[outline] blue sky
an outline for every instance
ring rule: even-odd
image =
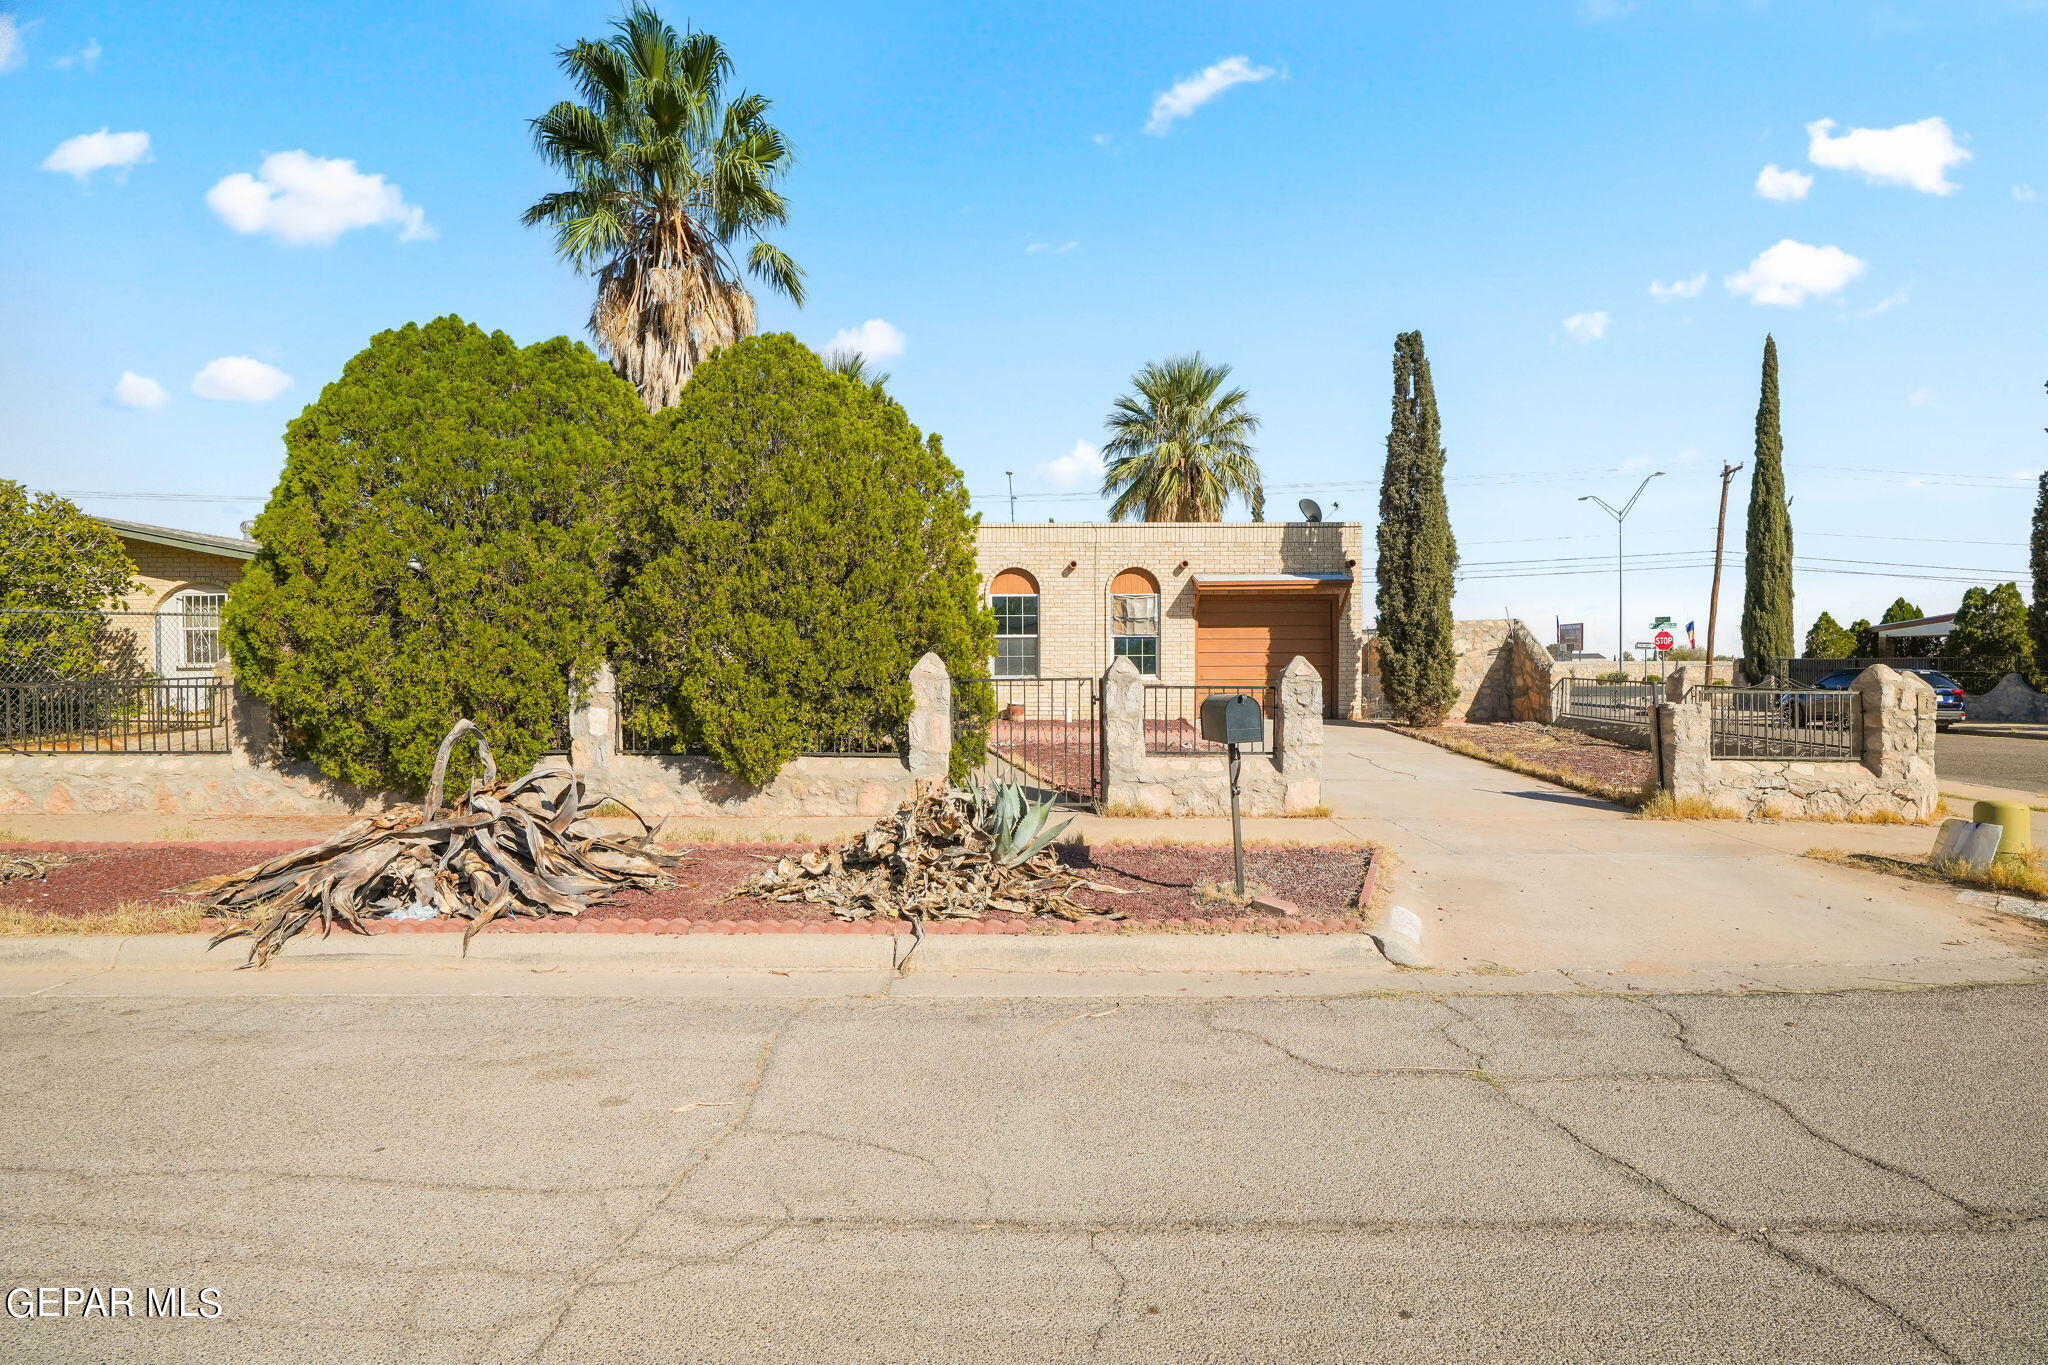
[[[1098,518],[1085,467],[1109,404],[1141,362],[1193,349],[1234,365],[1264,423],[1259,449],[1276,515],[1306,493],[1369,520],[1383,450],[1392,335],[1420,327],[1434,364],[1464,559],[1459,615],[1585,620],[1596,648],[1614,639],[1613,524],[1579,494],[1619,500],[1658,469],[1631,523],[1630,635],[1655,613],[1704,622],[1718,464],[1748,459],[1761,339],[1774,331],[1782,352],[1788,473],[1800,554],[1798,617],[1873,615],[1900,592],[1931,611],[1950,609],[1966,584],[2022,569],[2033,474],[2047,464],[2048,110],[2038,84],[2048,5],[2007,0],[1883,4],[1524,1],[1428,6],[702,4],[666,12],[719,34],[801,151],[784,245],[809,274],[808,307],[764,299],[763,322],[820,346],[863,327],[915,421],[942,434],[991,519],[1007,519],[1004,471],[1015,470],[1021,517]],[[380,7],[269,1],[260,5],[20,4],[0,27],[0,308],[0,475],[55,489],[261,499],[278,469],[283,426],[376,330],[452,311],[525,341],[581,332],[590,291],[516,215],[553,182],[531,152],[524,121],[566,93],[552,50],[603,31],[613,6],[532,1]],[[259,507],[255,500],[81,499],[105,514],[227,532]],[[1740,589],[1723,592],[1723,640],[1731,640]]]

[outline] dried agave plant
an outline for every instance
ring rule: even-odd
[[[0,852],[0,886],[17,881],[40,880],[50,871],[71,861],[70,856],[59,853],[12,853]]]
[[[842,849],[820,848],[799,858],[785,857],[741,887],[741,893],[761,899],[827,905],[839,919],[862,920],[878,917],[907,920],[978,919],[988,910],[1050,915],[1073,921],[1089,916],[1121,918],[1120,912],[1095,909],[1072,899],[1077,890],[1124,894],[1123,890],[1088,880],[1063,863],[1052,843],[1071,821],[1049,828],[1053,802],[1029,800],[1020,784],[1005,783],[995,789],[951,787],[921,788],[910,802]]]
[[[635,814],[641,833],[620,840],[591,831],[584,822],[607,798],[589,793],[572,769],[541,764],[517,781],[500,787],[495,759],[475,726],[465,718],[443,738],[425,803],[361,820],[312,848],[285,854],[249,869],[197,882],[187,889],[204,894],[237,919],[208,945],[246,936],[253,939],[245,966],[263,966],[289,939],[317,923],[324,937],[336,927],[365,934],[365,921],[385,916],[468,919],[463,946],[483,926],[505,915],[575,915],[619,889],[655,887],[675,859],[652,849],[652,829]],[[444,812],[441,808],[446,769],[454,744],[472,734],[484,773]]]

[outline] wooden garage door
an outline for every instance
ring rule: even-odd
[[[1329,595],[1304,593],[1225,593],[1199,595],[1196,604],[1196,682],[1203,687],[1246,688],[1277,686],[1280,673],[1296,655],[1307,657],[1323,676],[1326,714],[1335,715],[1335,603]]]

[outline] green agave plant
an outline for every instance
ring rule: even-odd
[[[1045,848],[1072,823],[1071,818],[1048,830],[1047,825],[1055,807],[1054,797],[1036,801],[1028,797],[1022,784],[1005,780],[992,791],[976,788],[975,819],[990,839],[990,857],[998,867],[1013,867],[1027,861]]]

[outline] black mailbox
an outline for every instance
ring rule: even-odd
[[[1203,701],[1201,712],[1201,736],[1205,741],[1240,744],[1256,744],[1264,739],[1264,725],[1260,704],[1254,697],[1243,694],[1212,695]]]

